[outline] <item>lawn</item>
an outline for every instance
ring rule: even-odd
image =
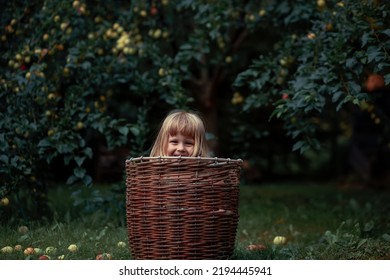
[[[241,259],[356,259],[390,259],[390,239],[389,192],[364,190],[342,190],[333,184],[308,184],[292,183],[288,184],[269,184],[261,186],[243,186],[241,194],[240,212],[241,216],[237,240],[236,258]],[[249,244],[264,245],[267,249],[256,252],[245,250]],[[276,245],[272,243],[275,236],[284,236],[287,241],[284,245]]]
[[[273,183],[275,184],[241,185],[240,196],[240,217],[233,259],[386,259],[390,259],[390,206],[389,202],[390,192],[369,190],[342,190],[335,184],[296,183]],[[8,246],[12,247],[12,252],[0,252],[0,259],[38,259],[49,247],[47,254],[52,259],[77,259],[81,260],[94,259],[101,254],[105,257],[112,256],[113,259],[131,259],[127,244],[127,234],[125,220],[123,187],[117,186],[98,186],[88,189],[65,187],[52,188],[49,194],[52,208],[55,214],[53,220],[27,223],[14,220],[0,225],[0,249]],[[37,248],[38,253],[26,256],[24,252],[27,247]],[[78,247],[73,253],[68,249],[73,243]],[[277,235],[282,244],[274,244],[274,239]],[[21,245],[21,250],[15,250],[15,245]]]

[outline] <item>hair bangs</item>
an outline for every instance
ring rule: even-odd
[[[184,115],[179,115],[175,117],[177,118],[172,119],[172,123],[169,127],[169,135],[173,136],[174,135],[181,134],[187,137],[193,138],[195,137],[195,133],[198,129],[198,127],[197,123],[193,120]]]

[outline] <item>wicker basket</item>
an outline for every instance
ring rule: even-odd
[[[239,180],[242,161],[217,158],[185,157],[141,157],[126,160],[126,210],[129,245],[132,256],[137,259],[227,259],[231,257],[234,249],[238,219]]]

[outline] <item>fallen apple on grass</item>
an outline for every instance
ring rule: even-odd
[[[99,254],[96,256],[96,260],[112,260],[112,255],[108,253],[101,253],[103,254]]]
[[[0,250],[1,253],[12,253],[13,252],[13,248],[10,246],[6,246],[1,249]]]
[[[70,246],[69,244],[68,250],[73,253],[78,251],[78,248],[76,244],[71,244]]]
[[[18,228],[18,232],[21,234],[26,234],[29,230],[27,226],[21,226]]]
[[[286,237],[282,236],[275,236],[274,240],[273,238],[273,243],[276,245],[281,245],[285,244],[287,240],[286,241]]]
[[[19,245],[15,245],[14,248],[15,251],[22,251],[22,249],[23,249],[21,245],[17,244]]]
[[[48,255],[54,255],[56,252],[57,250],[58,249],[52,246],[50,246],[45,249],[45,254]]]
[[[24,254],[27,256],[32,255],[35,253],[34,248],[30,247],[29,247],[24,250]]]
[[[34,253],[38,255],[39,255],[43,254],[43,250],[40,248],[34,248]]]
[[[262,251],[267,249],[267,247],[265,245],[261,244],[251,244],[249,245],[245,248],[249,251]]]

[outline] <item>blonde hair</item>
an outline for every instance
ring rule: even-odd
[[[208,149],[205,135],[206,133],[204,124],[202,120],[199,115],[193,112],[189,112],[181,110],[176,110],[170,112],[164,120],[162,124],[151,151],[150,157],[159,156],[168,156],[167,151],[168,142],[169,136],[174,136],[178,134],[181,134],[187,137],[190,137],[194,139],[194,150],[192,156],[199,156],[204,157],[208,156]]]

